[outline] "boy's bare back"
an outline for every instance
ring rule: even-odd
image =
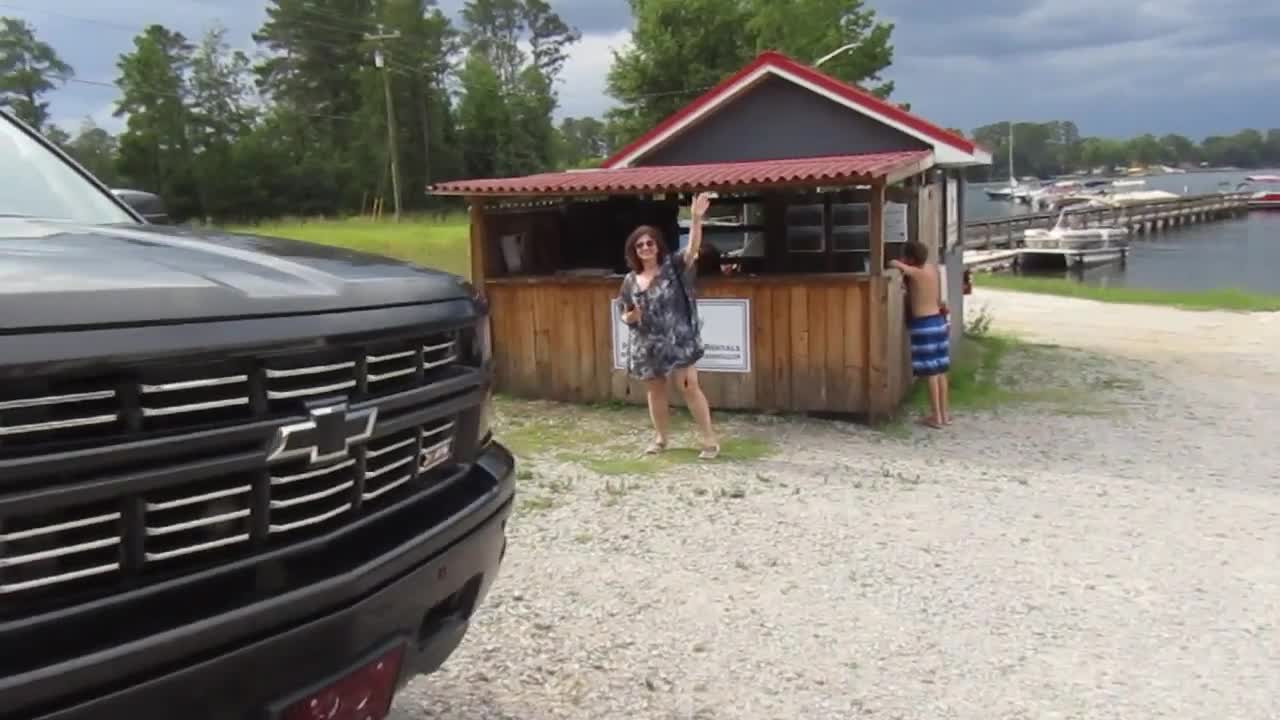
[[[913,317],[921,318],[936,315],[941,312],[939,300],[940,294],[938,265],[931,263],[927,263],[905,274],[908,285],[910,302]]]

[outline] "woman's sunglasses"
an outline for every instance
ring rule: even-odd
[[[657,244],[654,240],[648,239],[644,239],[636,242],[635,246],[637,250],[641,249],[652,248],[657,248]]]

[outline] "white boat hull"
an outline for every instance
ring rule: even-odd
[[[1252,209],[1280,209],[1280,192],[1261,192],[1252,196],[1248,201],[1248,207]]]
[[[1071,249],[1023,248],[1018,257],[1018,263],[1021,269],[1030,271],[1049,270],[1078,270],[1123,261],[1127,254],[1127,247],[1114,246],[1110,247],[1087,249]]]
[[[1114,243],[1127,237],[1128,232],[1125,228],[1109,227],[1099,228],[1067,229],[1056,228],[1048,230],[1034,229],[1025,231],[1023,241],[1025,247],[1055,248],[1081,248]]]

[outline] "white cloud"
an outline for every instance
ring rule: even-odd
[[[614,102],[606,93],[606,75],[613,58],[613,52],[622,48],[630,41],[630,30],[620,30],[612,33],[583,35],[581,40],[571,47],[560,78],[558,117],[577,117],[586,115],[600,117]]]
[[[887,74],[897,85],[895,96],[939,124],[967,129],[1009,118],[1024,120],[1074,119],[1085,134],[1123,135],[1139,132],[1179,132],[1197,136],[1280,122],[1280,59],[1275,38],[1280,36],[1280,3],[1269,0],[1134,0],[1128,3],[1095,0],[871,0],[884,19],[894,21],[895,62]],[[47,0],[5,0],[5,12],[34,21],[41,36],[56,47],[84,80],[114,80],[116,57],[129,49],[133,34],[154,21],[181,31],[194,41],[215,18],[228,25],[231,45],[253,47],[251,36],[266,15],[264,0]],[[613,50],[628,42],[630,18],[625,0],[552,0],[552,6],[585,34],[571,49],[558,88],[561,103],[556,117],[601,115],[613,103],[604,90]],[[71,130],[88,113],[106,127],[118,128],[121,121],[110,117],[113,89],[72,83],[51,98],[56,121]],[[445,10],[456,10],[463,0],[440,0]]]

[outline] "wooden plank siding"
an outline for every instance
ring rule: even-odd
[[[906,352],[901,276],[892,271],[878,277],[836,274],[700,280],[700,298],[745,298],[751,302],[751,373],[699,373],[703,387],[713,408],[792,412],[828,412],[883,416],[897,406],[910,381]],[[617,294],[617,278],[543,278],[490,279],[487,286],[494,330],[495,368],[498,391],[515,396],[581,402],[644,402],[643,388],[612,367],[610,300]],[[672,390],[673,403],[682,403],[677,389]]]

